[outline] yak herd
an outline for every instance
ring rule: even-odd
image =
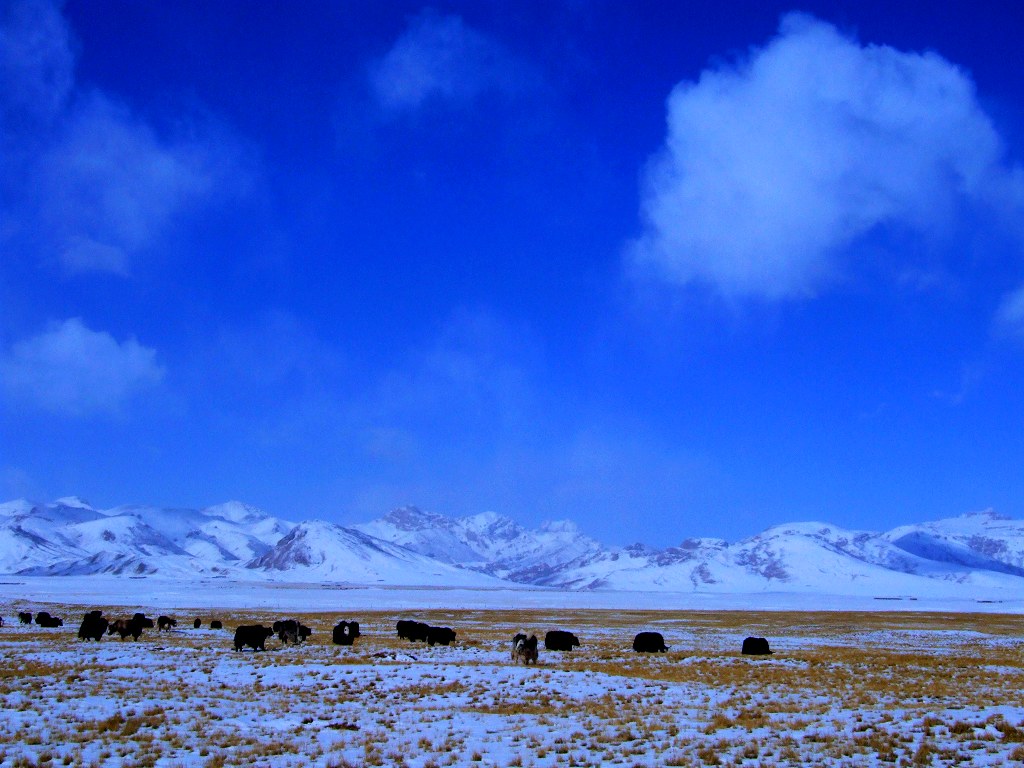
[[[100,641],[103,636],[118,634],[123,641],[128,637],[138,640],[144,630],[156,627],[158,631],[169,631],[178,624],[174,618],[164,615],[159,616],[155,622],[141,613],[135,613],[132,618],[107,619],[99,609],[85,613],[78,632],[78,639]],[[256,651],[266,650],[266,640],[276,635],[282,645],[300,644],[312,634],[312,629],[293,619],[274,621],[270,628],[261,624],[237,626],[234,636],[234,651],[248,647]],[[419,621],[404,619],[397,622],[396,631],[399,638],[414,642],[421,641],[430,646],[438,645],[447,646],[456,641],[456,631],[448,627],[436,627]],[[511,661],[527,665],[538,661],[538,639],[536,635],[527,636],[517,632],[512,641]],[[545,650],[565,652],[582,645],[576,635],[565,630],[551,630],[544,635]],[[633,651],[641,653],[667,652],[668,648],[660,632],[644,631],[635,635],[632,645]],[[351,647],[360,635],[359,623],[355,621],[340,621],[332,630],[332,643]],[[767,639],[761,637],[748,637],[743,640],[741,653],[745,655],[772,655]],[[40,610],[34,617],[35,623],[41,627],[51,628],[64,626],[62,619]],[[22,624],[33,624],[31,612],[19,612],[18,617]],[[221,620],[211,620],[209,625],[214,631],[224,628]],[[192,626],[199,630],[203,621],[196,617]]]

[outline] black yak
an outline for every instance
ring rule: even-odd
[[[265,640],[274,634],[273,629],[260,625],[244,625],[237,628],[234,637],[234,647],[235,651],[241,651],[244,645],[251,647],[254,651],[265,650]]]
[[[741,653],[745,655],[769,655],[773,653],[770,649],[767,639],[760,637],[748,637],[743,640]]]
[[[436,644],[447,646],[456,639],[456,632],[450,628],[446,627],[427,627],[427,641],[428,645],[432,646]]]
[[[358,622],[352,621],[340,621],[334,628],[332,632],[332,642],[337,645],[348,646],[353,645],[354,641],[359,635]]]
[[[412,641],[426,641],[429,628],[429,625],[421,622],[410,620],[399,620],[396,626],[398,637]]]
[[[656,652],[663,652],[667,651],[662,634],[657,632],[640,632],[635,636],[632,647],[634,651],[647,653]]]
[[[546,632],[544,643],[546,649],[556,651],[570,651],[575,647],[580,646],[580,642],[577,637],[571,632],[560,630]]]
[[[109,621],[103,617],[101,610],[94,610],[85,614],[81,625],[78,631],[78,638],[83,640],[92,639],[98,642],[107,631],[109,625]]]

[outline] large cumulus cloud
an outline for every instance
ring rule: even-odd
[[[777,37],[743,59],[707,69],[696,82],[681,82],[669,96],[665,147],[649,162],[642,195],[643,232],[628,248],[633,265],[673,284],[703,284],[728,297],[757,297],[775,301],[815,294],[842,273],[855,245],[875,231],[891,226],[926,239],[940,237],[962,204],[1017,208],[1020,202],[1014,170],[1006,167],[1001,139],[979,104],[971,77],[937,54],[904,52],[882,45],[863,45],[829,24],[801,14],[784,16]]]
[[[75,417],[119,413],[136,393],[157,385],[166,373],[156,359],[156,352],[131,337],[119,343],[110,333],[89,329],[78,317],[55,323],[38,335],[19,341],[0,355],[0,380],[7,395],[15,401],[58,414]]]

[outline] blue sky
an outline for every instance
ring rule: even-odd
[[[605,543],[668,545],[695,534],[738,539],[776,523],[808,518],[871,530],[989,507],[1020,517],[1024,500],[1024,81],[1011,61],[1024,29],[1024,12],[1013,3],[752,2],[694,3],[162,3],[13,1],[0,7],[0,497],[82,495],[101,507],[133,502],[197,507],[237,497],[285,518],[361,522],[405,503],[458,516],[492,509],[528,525],[568,517]]]

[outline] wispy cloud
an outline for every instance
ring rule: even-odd
[[[23,0],[4,4],[0,9],[0,94],[0,128],[5,138],[15,132],[21,133],[44,125],[57,116],[65,106],[73,84],[74,59],[69,30],[57,7],[48,0]]]
[[[512,324],[484,311],[458,310],[442,324],[433,340],[410,353],[402,364],[383,378],[371,410],[384,419],[392,418],[414,422],[436,420],[445,422],[449,430],[460,424],[475,435],[485,423],[498,430],[518,424],[532,407],[530,372],[536,368],[539,352],[529,330]]]
[[[413,111],[433,100],[460,106],[468,104],[482,93],[490,91],[511,94],[523,86],[524,69],[502,45],[465,24],[461,17],[453,15],[443,16],[429,9],[411,19],[408,27],[386,54],[371,65],[369,75],[371,89],[379,105],[388,113]]]
[[[203,331],[189,348],[190,359],[175,368],[202,402],[226,411],[250,413],[315,412],[313,423],[322,425],[328,413],[318,413],[317,408],[334,411],[342,394],[348,371],[345,351],[319,336],[297,316],[281,311],[268,311],[240,323],[223,324],[219,329]]]
[[[0,212],[17,222],[17,242],[71,272],[94,271],[128,275],[134,258],[157,245],[178,217],[213,200],[215,188],[238,189],[238,179],[245,177],[239,144],[222,131],[210,129],[197,119],[184,131],[163,132],[105,92],[77,87],[74,80],[74,56],[69,26],[53,4],[36,0],[17,0],[0,20],[0,104],[2,143],[8,157],[0,159],[7,209]]]
[[[996,316],[995,329],[998,334],[1013,337],[1024,340],[1024,286],[1005,296],[998,309]]]
[[[649,164],[642,200],[643,233],[628,249],[632,265],[674,284],[707,284],[725,296],[778,300],[815,294],[840,274],[851,246],[878,228],[891,226],[924,238],[941,238],[961,203],[1018,207],[1016,185],[1009,184],[1001,139],[978,102],[970,76],[935,53],[905,53],[886,46],[863,45],[824,22],[801,14],[784,16],[778,36],[745,59],[706,70],[696,82],[679,83],[668,100],[668,134],[663,149]]]
[[[53,324],[43,333],[16,343],[0,357],[0,379],[9,396],[18,401],[61,415],[78,417],[96,414],[118,414],[136,393],[159,384],[166,372],[156,359],[156,350],[141,345],[134,337],[119,342],[106,332],[89,330],[78,317]]]
[[[67,115],[58,139],[42,157],[34,175],[34,190],[41,223],[54,239],[60,260],[71,271],[96,270],[127,274],[131,256],[156,243],[176,215],[207,199],[222,168],[214,150],[198,141],[162,141],[149,125],[100,94],[92,94]]]

